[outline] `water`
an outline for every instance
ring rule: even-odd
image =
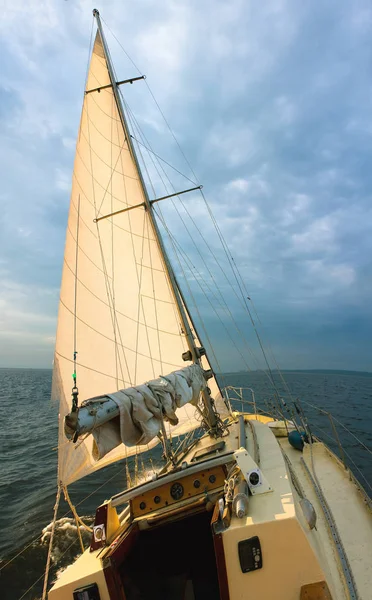
[[[0,554],[2,566],[20,552],[25,550],[0,572],[1,600],[35,599],[40,597],[50,531],[44,529],[51,521],[56,493],[57,439],[57,407],[50,404],[51,370],[0,369],[1,476],[0,481]],[[304,411],[309,414],[314,425],[313,433],[320,435],[337,451],[337,445],[327,437],[333,434],[328,418],[308,407],[306,401],[329,411],[368,447],[372,448],[372,423],[370,416],[372,401],[372,375],[349,372],[291,372],[284,375],[293,398],[302,398]],[[118,463],[71,486],[71,497],[75,504],[88,497],[79,507],[78,511],[90,524],[96,507],[104,500],[125,487],[126,479],[123,463]],[[61,502],[54,546],[52,577],[56,576],[57,570],[69,565],[79,551],[75,526],[65,502]],[[368,453],[359,447],[355,439],[336,423],[338,432],[349,461],[354,461],[353,470],[366,489],[372,482],[372,462]],[[272,387],[264,373],[235,373],[224,375],[224,385],[253,387],[258,405],[265,409],[265,402],[274,396]],[[288,393],[276,374],[278,394]],[[39,578],[38,582],[30,591],[26,590]],[[252,395],[248,390],[245,397],[250,400]]]

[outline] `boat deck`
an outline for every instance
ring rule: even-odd
[[[133,584],[142,589],[141,569],[143,560],[153,563],[150,580],[156,585],[161,568],[156,562],[158,554],[166,565],[172,563],[176,539],[184,539],[184,554],[178,560],[184,570],[179,574],[177,565],[170,568],[180,589],[172,598],[192,599],[206,597],[203,586],[204,579],[194,566],[200,562],[187,560],[201,547],[204,559],[211,558],[209,576],[215,582],[218,573],[220,592],[216,589],[210,597],[233,600],[245,600],[249,597],[282,600],[318,599],[327,600],[369,600],[372,571],[372,523],[370,505],[366,496],[336,456],[321,442],[306,445],[303,452],[293,449],[286,437],[276,437],[268,425],[269,417],[244,414],[245,428],[245,448],[239,447],[243,437],[237,412],[230,424],[228,435],[215,441],[206,435],[182,456],[182,466],[134,489],[124,491],[112,499],[112,507],[130,501],[130,508],[123,512],[120,530],[101,551],[90,553],[88,549],[70,569],[64,572],[51,591],[51,600],[65,600],[66,592],[92,579],[98,583],[102,600],[118,600],[104,584],[103,570],[111,569],[119,584],[124,586],[131,599]],[[248,462],[239,466],[246,475],[258,467],[263,477],[263,488],[250,493],[246,517],[238,518],[233,513],[227,525],[220,520],[217,528],[214,517],[219,515],[217,500],[222,496],[224,480],[234,461],[234,452]],[[241,544],[259,542],[263,565],[243,570],[239,548]],[[312,504],[317,516],[316,527],[311,529],[302,507],[304,498]],[[177,500],[171,496],[171,487],[182,483],[184,496]],[[202,549],[199,526],[205,526],[205,544]],[[135,578],[135,566],[139,563],[141,567]],[[169,583],[168,571],[164,575],[164,582]],[[109,567],[112,558],[117,567]],[[214,550],[212,546],[211,518]]]
[[[372,566],[372,522],[370,508],[364,495],[342,464],[328,448],[321,442],[312,443],[312,447],[306,445],[303,453],[293,449],[286,438],[277,438],[290,468],[294,474],[303,494],[314,506],[317,516],[316,530],[308,531],[309,539],[320,560],[336,599],[349,598],[345,588],[350,588],[350,597],[368,600],[371,596]],[[344,567],[349,567],[352,578],[340,574]],[[327,521],[322,504],[322,494],[326,501],[325,508],[329,516]],[[294,490],[295,497],[300,501],[300,495]],[[337,546],[334,536],[342,543]],[[355,596],[352,587],[352,580],[354,580]],[[322,490],[319,496],[318,487]],[[298,512],[301,518],[301,508]]]

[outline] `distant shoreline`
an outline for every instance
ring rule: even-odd
[[[283,373],[294,373],[298,374],[302,373],[307,374],[315,373],[320,374],[354,374],[362,376],[372,377],[372,372],[365,371],[334,369],[281,369],[280,371],[276,369],[272,369],[271,371],[273,375]],[[263,373],[267,373],[267,370],[257,370],[247,371],[239,370],[241,371],[230,372],[216,373],[217,376],[222,375],[226,376],[229,375],[258,374]]]
[[[372,372],[365,371],[334,369],[281,369],[280,371],[276,369],[272,369],[271,371],[274,375],[281,373],[295,373],[297,374],[301,373],[308,374],[314,373],[323,374],[355,374],[362,376],[372,377]],[[240,370],[239,371],[216,373],[216,377],[221,376],[255,374],[266,373],[266,370],[254,370],[250,371]],[[52,371],[52,368],[32,367],[0,367],[0,370],[4,370],[45,371]]]

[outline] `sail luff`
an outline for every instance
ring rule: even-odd
[[[94,9],[93,14],[96,19],[98,30],[100,35],[107,64],[114,95],[130,152],[137,169],[144,195],[145,203],[145,208],[148,213],[152,229],[162,257],[163,258],[165,270],[168,276],[171,291],[174,298],[189,350],[191,354],[193,362],[200,365],[200,357],[194,339],[190,324],[194,325],[191,316],[187,310],[185,301],[179,287],[171,264],[165,248],[159,228],[157,224],[140,166],[130,133],[126,115],[121,101],[110,55],[100,19],[99,11]],[[209,425],[213,429],[216,424],[216,416],[211,403],[211,399],[208,390],[205,390],[202,395],[207,410]]]

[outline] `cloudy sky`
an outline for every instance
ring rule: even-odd
[[[372,64],[371,59],[372,9],[369,1],[300,2],[293,0],[269,0],[259,3],[249,0],[129,0],[98,3],[101,15],[143,73],[197,175],[253,302],[248,301],[254,321],[282,368],[323,368],[372,370]],[[0,366],[50,367],[52,359],[72,166],[91,34],[93,3],[88,0],[2,0],[0,7]],[[241,340],[239,331],[246,335],[251,349],[256,349],[249,317],[203,243],[199,246],[204,262],[169,203],[163,212],[190,260],[184,274],[179,273],[180,280],[188,280],[224,370],[235,370],[258,365]],[[193,179],[145,85],[141,82],[122,90],[154,150]],[[197,196],[183,197],[186,207],[193,215],[218,260],[227,270],[227,262],[202,200]],[[107,35],[119,79],[138,74],[108,30]],[[217,277],[230,309],[215,300],[214,311],[200,290],[214,290]],[[233,336],[236,347],[228,352],[224,348]]]

